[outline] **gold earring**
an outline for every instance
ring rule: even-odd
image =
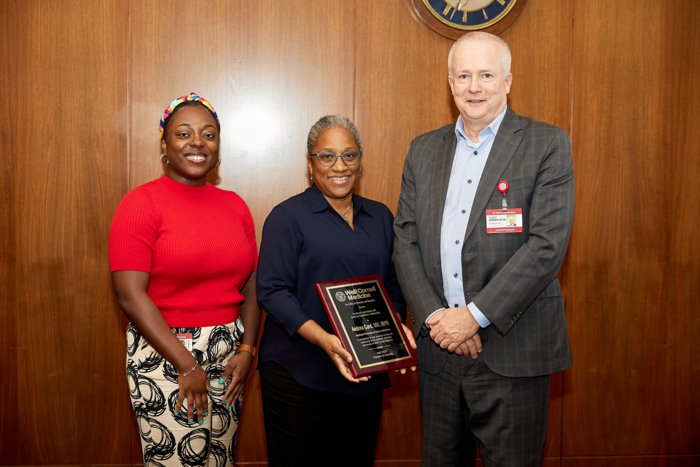
[[[160,160],[162,164],[169,165],[170,163],[170,161],[166,158],[166,154],[164,153],[160,155]]]

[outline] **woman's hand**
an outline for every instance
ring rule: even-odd
[[[196,368],[185,376],[180,372],[178,376],[179,393],[175,408],[176,414],[180,413],[184,402],[186,401],[187,411],[187,418],[190,423],[198,421],[201,425],[204,419],[208,414],[209,410],[207,380],[204,370],[197,364]]]
[[[175,412],[179,414],[182,410],[182,406],[186,401],[188,419],[192,422],[203,419],[209,411],[207,388],[207,378],[203,369],[198,365],[191,371],[195,362],[192,353],[184,347],[171,330],[158,309],[148,295],[147,290],[150,278],[149,273],[138,271],[116,271],[111,274],[118,303],[129,320],[143,336],[153,348],[178,370],[178,377],[179,395],[175,407]]]
[[[238,348],[236,353],[228,361],[223,376],[224,381],[231,379],[224,394],[225,404],[229,407],[242,395],[255,354]],[[241,292],[245,299],[241,306],[240,317],[245,331],[244,336],[257,336],[260,322],[260,312],[257,301],[255,285],[256,281],[255,276],[255,272],[253,272],[241,290]],[[242,343],[240,344],[250,346],[254,350],[255,342]]]
[[[235,401],[242,395],[252,363],[254,357],[248,352],[242,351],[235,354],[229,359],[226,366],[222,378],[226,381],[230,380],[223,396],[227,407],[232,406]]]
[[[313,320],[308,320],[298,328],[297,333],[308,341],[324,350],[342,376],[349,381],[356,383],[367,381],[371,378],[369,377],[354,378],[348,364],[352,362],[352,357],[342,346],[339,339],[333,334],[327,332]]]
[[[349,365],[353,360],[351,355],[342,346],[339,339],[334,334],[326,333],[321,338],[320,347],[325,351],[333,363],[344,378],[351,382],[357,383],[370,380],[369,376],[358,378],[354,378],[350,369]]]
[[[401,323],[401,327],[402,326],[407,339],[410,346],[415,350],[417,347],[413,333],[404,323]],[[406,367],[401,369],[395,370],[401,374],[405,374],[407,371]],[[410,369],[413,372],[415,372],[417,367],[415,366],[411,366]]]

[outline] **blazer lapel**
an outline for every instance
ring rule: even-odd
[[[497,183],[513,157],[523,137],[518,116],[508,107],[489,155],[481,178],[476,193],[465,235],[465,241],[472,233],[481,215],[487,207],[488,202],[496,189]]]
[[[431,231],[430,235],[436,247],[432,249],[437,254],[436,263],[440,261],[440,235],[442,219],[454,156],[456,144],[456,138],[454,134],[454,126],[452,130],[445,133],[442,139],[437,145],[433,154],[433,168],[430,182],[432,187],[430,201],[430,224]]]

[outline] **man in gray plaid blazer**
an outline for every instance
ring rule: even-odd
[[[456,123],[420,136],[412,142],[406,159],[395,227],[394,263],[415,323],[420,370],[420,395],[423,418],[423,466],[474,466],[477,447],[486,466],[540,466],[544,455],[549,399],[549,375],[572,365],[558,273],[566,252],[573,218],[574,198],[573,169],[569,139],[562,129],[515,114],[506,104],[512,80],[509,48],[499,37],[481,32],[466,34],[455,43],[448,58],[449,82],[460,115]]]

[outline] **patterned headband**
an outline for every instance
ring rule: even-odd
[[[213,115],[217,125],[217,127],[220,131],[220,124],[218,114],[210,103],[204,98],[191,91],[188,95],[184,95],[177,98],[172,101],[165,110],[160,121],[160,137],[163,138],[164,131],[166,122],[178,106],[187,101],[199,102],[207,108]]]

